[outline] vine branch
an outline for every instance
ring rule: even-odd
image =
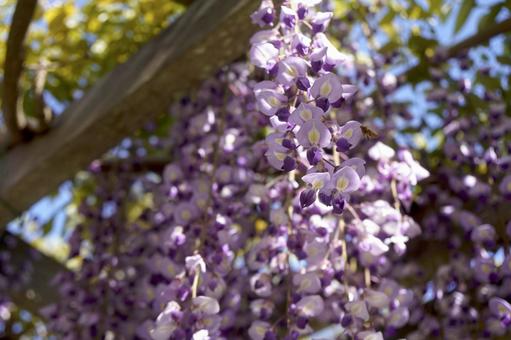
[[[494,37],[504,33],[511,32],[511,18],[509,18],[486,28],[450,47],[446,48],[440,55],[441,61],[445,61],[456,56],[462,51],[478,46],[487,42]],[[412,74],[418,71],[424,64],[424,62],[431,62],[431,60],[425,60],[403,72],[398,78],[405,80]]]
[[[6,50],[4,66],[4,76],[2,108],[8,135],[8,143],[12,145],[18,143],[23,139],[23,135],[19,125],[17,108],[18,92],[19,92],[18,85],[19,79],[22,72],[24,57],[24,50],[23,45],[28,28],[34,15],[37,4],[37,0],[18,0],[14,13],[12,17],[11,26],[6,45]]]

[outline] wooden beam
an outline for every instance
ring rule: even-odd
[[[259,1],[249,0],[202,0],[193,2],[187,11],[176,22],[148,43],[126,63],[119,66],[101,80],[82,98],[68,107],[49,132],[26,144],[16,146],[0,159],[0,200],[8,204],[0,204],[0,226],[5,224],[16,216],[12,212],[24,211],[40,198],[54,190],[63,182],[139,128],[144,122],[167,112],[170,104],[216,72],[218,68],[242,56],[247,49],[250,35],[258,29],[251,22],[249,15],[259,6]]]
[[[7,232],[0,237],[0,254],[2,254],[2,260],[0,260],[0,295],[6,296],[19,307],[30,311],[33,313],[38,314],[41,308],[49,304],[59,301],[60,297],[58,293],[57,287],[53,286],[52,281],[57,273],[68,271],[67,268],[54,259],[41,253],[35,249],[29,244],[17,237]]]

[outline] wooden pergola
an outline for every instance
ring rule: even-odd
[[[0,231],[4,234],[0,241],[0,248],[12,251],[13,265],[20,270],[26,267],[27,260],[31,265],[30,279],[20,285],[8,285],[4,294],[10,297],[20,307],[37,313],[40,308],[58,299],[56,289],[51,286],[51,279],[57,272],[67,270],[62,264],[39,252],[17,237],[5,232],[5,225],[27,209],[38,200],[54,190],[64,181],[74,176],[76,172],[88,166],[91,161],[99,157],[142,126],[144,121],[156,118],[159,113],[166,111],[170,104],[191,90],[216,72],[218,68],[239,58],[247,51],[249,38],[258,28],[251,23],[248,16],[259,6],[260,0],[196,0],[177,21],[150,41],[125,63],[117,67],[103,78],[80,99],[68,107],[47,133],[27,143],[18,145],[7,152],[0,160],[0,209]],[[511,18],[489,27],[447,49],[446,58],[452,57],[461,49],[469,48],[486,42],[492,37],[511,30]],[[414,72],[423,65],[418,65],[407,72]]]

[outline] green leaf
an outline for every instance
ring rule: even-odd
[[[26,116],[33,117],[35,113],[34,93],[32,89],[28,89],[24,91],[22,105],[23,103],[23,111]]]
[[[46,236],[53,228],[53,219],[48,220],[46,223],[42,225],[42,231],[44,236]]]
[[[504,4],[502,3],[497,3],[491,7],[489,12],[481,17],[479,21],[478,28],[480,30],[490,25],[495,23],[495,20],[497,16],[501,10]]]
[[[501,55],[503,56],[497,56],[496,60],[497,59],[501,64],[511,65],[511,56],[505,55]]]
[[[458,33],[459,31],[464,25],[466,23],[467,19],[471,12],[472,8],[476,5],[476,1],[474,0],[464,0],[462,3],[457,16],[454,31],[454,33]]]

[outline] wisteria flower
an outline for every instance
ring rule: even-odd
[[[389,325],[396,328],[400,328],[407,324],[409,319],[410,315],[408,308],[401,306],[392,311],[389,317]]]
[[[381,142],[378,142],[370,148],[368,152],[368,154],[372,159],[377,161],[380,160],[390,160],[395,155],[395,151],[393,149]]]
[[[499,189],[502,194],[505,198],[511,199],[511,175],[506,175],[508,176],[504,177],[499,185]]]
[[[305,183],[309,184],[314,190],[318,190],[322,189],[326,187],[330,181],[330,175],[328,172],[324,172],[318,173],[314,172],[303,176],[302,179]]]
[[[197,207],[191,203],[187,202],[183,202],[176,206],[174,213],[174,218],[176,222],[180,225],[186,226],[187,225],[195,219],[198,215]]]
[[[179,166],[178,166],[174,164],[170,164],[165,167],[163,175],[164,181],[168,183],[174,183],[182,179],[183,178],[183,174]]]
[[[316,80],[311,88],[311,95],[315,98],[327,98],[330,104],[337,102],[342,96],[342,85],[340,80],[338,76],[332,73],[326,73]]]
[[[287,97],[276,90],[276,89],[267,88],[256,92],[256,98],[259,111],[268,116],[272,116],[276,114],[279,109],[287,102]]]
[[[293,277],[293,282],[297,287],[297,292],[300,293],[313,294],[319,292],[321,289],[321,280],[316,272],[309,272],[302,274],[298,274]]]
[[[249,55],[251,63],[259,67],[269,70],[276,64],[279,52],[277,48],[273,44],[269,42],[264,42],[253,44],[250,50]]]
[[[371,289],[366,289],[365,291],[365,295],[364,299],[367,303],[369,305],[372,307],[377,308],[386,308],[388,307],[390,303],[390,299],[389,298],[385,293]]]
[[[354,316],[363,320],[364,321],[368,321],[369,319],[369,311],[368,313],[366,302],[362,300],[358,301],[354,301],[346,303],[345,307],[347,311],[353,315]]]
[[[500,319],[507,319],[511,324],[511,304],[509,303],[505,300],[497,297],[494,297],[490,299],[489,303],[489,307],[492,314],[496,316]]]
[[[361,159],[362,158],[353,157],[341,163],[341,167],[345,167],[347,166],[353,168],[357,173],[360,178],[362,178],[365,174],[365,164],[366,164],[365,160]]]
[[[203,329],[194,333],[192,337],[193,340],[210,340],[211,338],[209,334],[209,331],[205,329]]]
[[[192,304],[194,311],[208,315],[211,315],[219,313],[220,309],[219,303],[216,299],[206,296],[198,296],[192,299]]]
[[[201,255],[197,254],[195,255],[186,257],[185,259],[186,267],[190,272],[194,272],[198,270],[203,273],[207,272],[206,271],[206,264],[203,259]]]
[[[331,187],[338,191],[340,193],[344,194],[348,194],[353,192],[357,190],[360,186],[360,178],[356,171],[350,166],[345,166],[334,173],[331,177]]]
[[[253,322],[252,323],[248,331],[249,337],[253,340],[262,340],[264,339],[267,332],[271,327],[271,326],[268,322],[260,321],[257,320]]]
[[[304,122],[315,119],[320,119],[324,114],[323,110],[316,106],[306,103],[302,103],[292,112],[289,118],[289,123],[302,126]]]
[[[261,297],[267,297],[271,296],[272,290],[272,286],[271,277],[267,274],[263,273],[259,273],[251,277],[250,282],[251,288],[254,293]]]
[[[308,64],[303,58],[291,56],[284,59],[277,64],[278,69],[276,79],[280,84],[287,86],[293,85],[298,78],[306,76]]]
[[[318,315],[323,311],[324,307],[324,302],[321,296],[317,295],[309,295],[311,296],[306,296],[299,300],[296,305],[298,314],[305,317],[314,317]]]
[[[341,127],[340,132],[340,138],[342,138],[346,140],[349,144],[349,149],[351,149],[358,145],[363,136],[360,123],[356,121],[349,121]]]
[[[313,31],[317,33],[322,32],[323,32],[328,25],[333,15],[333,13],[329,12],[319,12],[314,15],[311,20]]]
[[[380,332],[366,331],[362,331],[364,332],[359,332],[357,335],[357,339],[364,340],[384,340],[383,334]]]
[[[261,27],[272,24],[274,19],[274,6],[272,1],[270,0],[262,0],[259,9],[250,16],[252,20],[253,23],[258,25]]]
[[[297,133],[296,136],[299,143],[306,148],[314,146],[317,146],[321,148],[329,146],[331,142],[331,134],[329,130],[326,126],[321,120],[317,119],[312,119],[305,122]]]
[[[312,60],[320,61],[326,71],[332,71],[336,67],[348,60],[348,56],[342,53],[332,44],[324,33],[317,33],[314,39],[314,43],[313,43],[316,47],[312,56],[311,57]],[[324,17],[325,19],[328,15]]]

